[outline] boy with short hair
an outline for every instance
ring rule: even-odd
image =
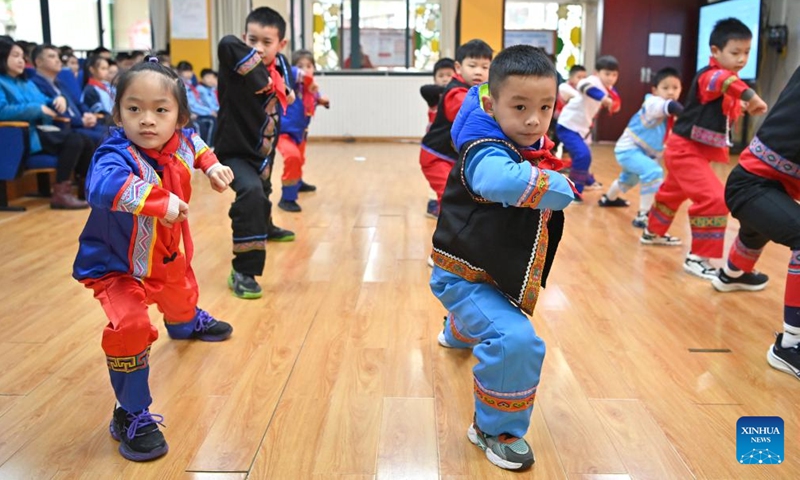
[[[559,117],[556,129],[557,135],[570,155],[572,162],[570,173],[570,177],[579,192],[583,192],[585,186],[595,189],[602,188],[602,184],[596,181],[590,173],[590,169],[592,158],[589,146],[592,122],[601,108],[605,107],[612,114],[617,112],[622,107],[619,96],[613,87],[617,81],[619,73],[619,64],[615,57],[608,55],[603,55],[597,59],[594,73],[579,81],[577,87],[578,95],[571,98],[565,105]]]
[[[249,299],[262,297],[262,290],[254,277],[262,274],[265,262],[267,240],[292,241],[295,233],[276,227],[271,221],[270,179],[278,136],[281,112],[294,100],[294,94],[288,87],[288,73],[278,53],[286,44],[286,22],[279,13],[269,7],[259,7],[247,16],[243,41],[231,35],[222,38],[218,46],[220,106],[215,144],[215,152],[221,163],[230,167],[234,172],[235,178],[231,185],[237,196],[229,211],[233,232],[233,259],[228,284],[236,297]]]
[[[201,71],[200,78],[200,83],[197,87],[204,102],[215,112],[219,112],[218,85],[218,75],[213,69],[206,68]]]
[[[442,94],[437,109],[437,113],[428,131],[422,140],[420,155],[420,164],[423,172],[431,187],[437,193],[437,204],[441,201],[448,175],[458,155],[452,144],[450,130],[469,88],[474,85],[479,85],[487,80],[493,52],[490,46],[481,40],[475,38],[457,48],[456,52],[455,73]],[[437,208],[433,214],[439,214]]]
[[[438,340],[443,347],[472,348],[478,362],[474,369],[475,416],[467,432],[470,441],[485,451],[488,460],[501,468],[519,470],[530,467],[534,461],[533,451],[523,438],[528,430],[546,346],[525,314],[532,314],[540,288],[544,284],[553,261],[563,228],[563,210],[577,195],[569,180],[555,171],[561,162],[550,154],[551,143],[545,135],[551,119],[556,98],[556,70],[544,52],[532,46],[516,45],[501,51],[490,66],[489,83],[471,87],[453,124],[452,139],[460,154],[448,177],[437,227],[433,237],[434,266],[430,282],[431,290],[449,312]]]
[[[725,203],[723,186],[711,167],[712,162],[728,163],[731,125],[739,116],[742,109],[741,102],[747,102],[746,110],[751,114],[764,114],[768,105],[744,82],[735,75],[747,64],[753,34],[745,24],[733,17],[718,21],[710,36],[711,57],[709,64],[697,73],[688,93],[684,110],[675,122],[673,133],[667,140],[664,156],[668,172],[664,183],[660,186],[649,214],[648,224],[639,241],[646,245],[679,245],[680,241],[666,234],[680,205],[687,199],[693,201],[688,210],[692,235],[691,248],[682,266],[687,273],[709,280],[717,279],[717,269],[709,263],[709,258],[722,258],[728,213]]]
[[[622,169],[620,175],[598,202],[600,207],[627,207],[629,202],[618,196],[634,187],[641,181],[640,204],[638,212],[632,223],[634,227],[645,228],[649,211],[653,203],[655,194],[663,180],[663,169],[659,162],[663,152],[665,139],[669,132],[673,117],[683,111],[683,106],[677,101],[681,92],[681,83],[679,71],[667,66],[657,72],[652,83],[651,93],[646,95],[641,108],[631,119],[622,135],[617,142],[614,150],[615,156]]]

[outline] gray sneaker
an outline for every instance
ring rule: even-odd
[[[262,297],[262,289],[253,276],[240,273],[232,269],[228,279],[228,285],[235,296],[245,299],[256,299]]]
[[[714,279],[718,278],[718,269],[710,264],[707,258],[702,257],[689,253],[684,262],[683,267],[686,272],[690,274],[704,279],[713,281]]]
[[[473,423],[468,430],[468,437],[471,442],[483,450],[484,450],[487,458],[491,463],[501,468],[509,470],[523,470],[532,466],[535,461],[534,453],[530,446],[523,438],[519,438],[506,434],[501,434],[497,436],[486,435]]]

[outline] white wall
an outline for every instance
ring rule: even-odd
[[[424,133],[427,122],[427,105],[418,91],[423,84],[432,83],[432,76],[349,76],[345,75],[327,76],[321,75],[316,77],[322,93],[331,99],[331,109],[318,108],[309,130],[310,136],[341,137],[392,137],[421,138]]]

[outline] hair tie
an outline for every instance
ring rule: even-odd
[[[154,56],[152,56],[148,58],[148,62],[156,63],[160,63],[158,58]]]

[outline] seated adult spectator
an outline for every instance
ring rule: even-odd
[[[136,64],[140,63],[144,60],[145,56],[144,52],[140,51],[134,51],[130,53],[131,64],[129,68]]]
[[[56,49],[53,45],[44,44],[36,47],[33,51],[32,56],[36,69],[35,73],[30,79],[45,96],[52,101],[60,97],[64,98],[66,102],[66,110],[62,115],[70,119],[70,124],[75,131],[85,134],[94,140],[96,147],[106,135],[107,129],[103,123],[98,121],[97,116],[93,113],[66,89],[57,75],[63,68]]]
[[[108,49],[104,47],[101,46],[96,48],[90,52],[89,57],[97,56],[102,57],[108,59],[112,59],[112,52]]]
[[[82,94],[80,102],[87,106],[92,113],[101,113],[107,118],[111,118],[111,114],[114,100],[108,81],[109,61],[103,57],[90,57],[86,62],[84,68],[84,82]]]
[[[85,135],[69,130],[60,130],[52,125],[52,120],[67,109],[66,99],[58,97],[51,101],[40,92],[33,83],[24,79],[25,64],[23,50],[18,45],[5,41],[0,41],[0,121],[24,121],[29,123],[30,145],[30,153],[42,152],[57,156],[56,179],[51,200],[51,209],[73,209],[88,208],[88,204],[78,199],[72,192],[72,183],[70,178],[74,172],[79,178],[85,178],[94,150],[94,143]],[[43,124],[51,128],[42,128]]]
[[[195,124],[195,128],[202,139],[211,147],[213,146],[213,137],[215,132],[217,111],[213,110],[210,106],[205,103],[198,89],[194,84],[195,79],[192,65],[188,62],[182,61],[177,64],[178,75],[183,79],[186,88],[189,107],[191,115],[191,120]]]
[[[134,65],[133,60],[131,56],[128,52],[118,52],[118,53],[115,59],[118,65],[119,71],[123,73],[128,70]]]

